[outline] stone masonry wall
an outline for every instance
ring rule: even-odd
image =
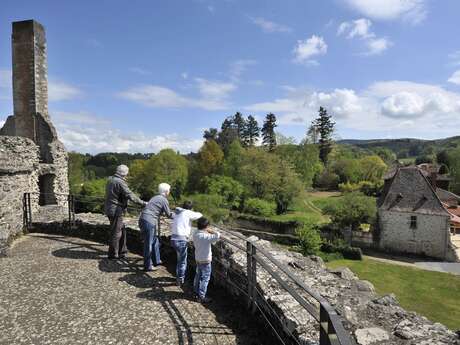
[[[270,242],[252,236],[249,240],[268,251],[280,262],[288,267],[303,283],[323,296],[339,313],[344,319],[344,325],[359,345],[460,345],[460,339],[455,333],[438,323],[434,323],[415,313],[404,310],[392,295],[378,297],[371,283],[360,280],[348,269],[328,270],[320,258],[313,256],[308,257],[273,246]],[[288,334],[293,334],[299,344],[318,344],[318,327],[309,314],[275,281],[259,267],[257,273],[258,289],[260,293],[258,300],[271,320],[282,320],[275,325],[289,344]],[[246,302],[243,291],[247,290],[246,261],[246,254],[236,249],[221,239],[213,247],[213,282],[226,290],[245,306]],[[71,230],[65,223],[53,222],[36,224],[37,231],[59,233],[102,241],[107,239],[108,223],[105,216],[93,214],[78,214],[76,226]],[[142,246],[137,225],[137,219],[127,219],[128,242],[130,250],[140,253]],[[162,222],[162,239],[164,244],[169,244],[168,231],[169,223]],[[234,236],[231,232],[223,231],[224,236],[243,246],[245,242]],[[256,313],[256,317],[263,322],[262,316]],[[162,250],[166,250],[168,246],[163,246]]]
[[[38,177],[39,151],[37,146],[29,139],[18,137],[14,137],[0,136],[0,254],[4,251],[8,242],[23,230],[23,194],[26,192],[38,192]],[[31,198],[33,209],[38,209],[38,195],[31,194]]]
[[[380,235],[380,247],[385,250],[391,250],[397,252],[424,255],[444,260],[448,258],[449,236],[449,216],[427,215],[416,213],[404,213],[400,212],[379,210],[379,219],[381,232]],[[410,228],[410,216],[417,216],[417,226],[414,230]]]

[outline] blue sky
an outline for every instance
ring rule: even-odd
[[[325,106],[337,121],[337,136],[341,138],[389,138],[406,137],[435,138],[460,135],[460,28],[458,24],[459,0],[333,0],[323,1],[303,0],[263,1],[217,0],[45,1],[5,0],[0,4],[0,124],[12,111],[11,86],[11,21],[35,19],[45,25],[48,42],[48,54],[50,114],[67,149],[93,153],[104,151],[155,152],[168,146],[183,152],[195,151],[201,145],[203,128],[218,127],[225,117],[239,111],[246,115],[254,115],[261,121],[267,112],[275,112],[279,121],[279,132],[300,140],[320,105]]]

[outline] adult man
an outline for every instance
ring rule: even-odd
[[[123,216],[126,210],[129,200],[144,207],[147,203],[142,200],[133,193],[129,188],[125,179],[130,169],[125,165],[119,165],[116,170],[116,173],[108,179],[106,187],[105,206],[105,213],[108,217],[110,222],[110,234],[108,256],[109,259],[116,259],[125,257],[127,252],[126,239],[126,230],[123,221]]]

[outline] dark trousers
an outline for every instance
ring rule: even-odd
[[[123,221],[123,217],[121,213],[120,215],[116,215],[112,217],[110,216],[108,217],[110,222],[110,231],[109,246],[108,255],[110,258],[119,256],[127,253],[126,236],[126,230]]]

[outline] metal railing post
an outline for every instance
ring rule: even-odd
[[[246,260],[247,266],[247,277],[248,283],[247,287],[248,301],[248,309],[250,308],[252,309],[253,300],[252,299],[253,294],[252,291],[253,287],[252,282],[253,284],[252,273],[253,275],[252,264],[253,262],[251,257],[252,255],[252,243],[248,241],[246,241],[246,252],[247,256]]]
[[[24,193],[23,196],[23,227],[27,229],[28,227],[28,219],[26,199],[26,193]]]
[[[329,326],[330,326],[329,322],[329,318],[327,310],[320,303],[320,345],[331,345],[329,337]]]
[[[256,313],[257,293],[257,260],[256,262],[257,247],[253,245],[251,245],[251,267],[252,271],[251,275],[252,283],[252,297],[251,295],[252,301],[252,313]]]
[[[32,213],[31,204],[30,193],[27,193],[27,205],[29,217],[28,218],[28,231],[30,228],[33,220],[32,219]]]
[[[68,201],[67,199],[68,205],[68,222],[69,230],[73,229],[72,228],[72,196],[70,193],[68,196]]]
[[[75,197],[72,193],[72,226],[75,226]]]

